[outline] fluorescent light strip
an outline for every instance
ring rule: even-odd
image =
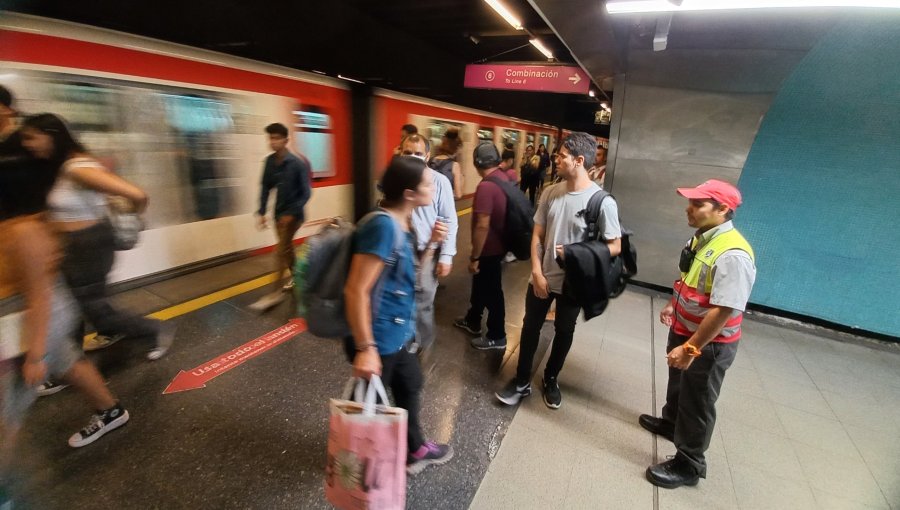
[[[337,77],[344,80],[361,84],[364,84],[364,82],[362,81],[347,77],[340,74],[338,74]]]
[[[811,8],[836,7],[893,8],[900,8],[900,1],[896,0],[736,0],[684,0],[680,7],[666,0],[608,0],[606,4],[607,11],[612,14],[712,10],[751,9],[782,8]]]
[[[544,54],[547,59],[553,59],[553,55],[551,51],[544,46],[538,39],[530,39],[529,42],[543,54]]]
[[[502,4],[497,0],[485,0],[485,2],[515,29],[518,30],[523,30],[523,26],[518,18],[514,15]]]

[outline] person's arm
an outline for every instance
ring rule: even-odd
[[[713,306],[707,313],[696,330],[686,342],[701,350],[719,334],[733,312],[732,308],[721,306]],[[693,357],[689,356],[681,344],[670,351],[667,356],[668,364],[673,367],[682,370],[686,370],[693,361]]]
[[[265,217],[270,192],[273,186],[271,177],[272,171],[268,162],[268,157],[264,162],[262,175],[260,183],[260,195],[259,206],[257,213],[260,217]]]
[[[18,286],[24,296],[27,308],[24,314],[23,333],[27,350],[22,370],[25,383],[33,386],[42,383],[46,377],[46,365],[44,361],[46,353],[46,339],[51,316],[51,309],[54,281],[52,268],[55,263],[56,242],[46,226],[39,219],[35,218],[16,223],[10,230],[9,235],[0,246],[11,266],[17,268],[15,274],[18,280]]]
[[[305,158],[299,158],[299,163],[297,164],[298,184],[300,192],[299,200],[298,198],[300,207],[304,207],[311,197],[311,168],[308,162]]]
[[[448,233],[441,246],[441,251],[438,262],[437,272],[439,277],[446,276],[451,271],[453,258],[457,253],[457,247],[456,242],[459,224],[452,190],[445,186],[441,190],[441,196],[438,202],[438,215],[447,219]]]
[[[355,343],[357,353],[353,361],[354,376],[368,379],[373,374],[381,375],[381,362],[375,342],[372,327],[371,291],[384,268],[385,263],[378,255],[367,253],[357,253],[352,256],[350,269],[344,290],[345,306],[345,311]]]
[[[453,193],[455,199],[461,199],[463,195],[463,188],[464,182],[460,165],[455,162],[452,165],[452,171],[454,188]]]
[[[531,245],[532,282],[535,295],[540,298],[545,299],[549,296],[549,284],[544,275],[542,267],[545,236],[545,228],[543,224],[535,223],[533,229]]]
[[[75,166],[67,170],[65,175],[77,183],[87,188],[110,195],[126,198],[131,202],[136,212],[143,212],[146,208],[148,201],[147,194],[140,188],[115,174],[104,169],[97,162],[95,166]]]
[[[479,265],[478,260],[481,256],[490,228],[490,214],[480,213],[475,213],[473,233],[472,234],[472,247],[470,259],[470,272],[477,273]]]
[[[601,206],[600,223],[600,231],[610,253],[611,258],[621,254],[621,238],[622,234],[619,219],[617,203],[612,197],[607,197],[603,202]]]

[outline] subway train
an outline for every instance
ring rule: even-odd
[[[111,279],[119,283],[266,248],[275,242],[271,231],[257,231],[253,215],[258,207],[262,162],[268,151],[264,126],[279,121],[292,129],[292,149],[305,155],[311,163],[314,190],[306,211],[307,221],[297,237],[308,236],[332,216],[353,216],[353,187],[351,160],[353,118],[350,87],[344,80],[133,35],[32,16],[5,13],[0,18],[0,82],[16,95],[16,108],[24,114],[50,112],[61,114],[91,153],[118,174],[144,188],[151,197],[140,244],[132,250],[120,252]],[[459,127],[463,144],[460,152],[465,194],[472,193],[479,180],[469,155],[479,139],[492,140],[498,145],[512,142],[519,158],[527,144],[555,146],[558,128],[376,88],[371,102],[372,163],[382,168],[395,151],[403,124],[412,123],[436,144],[449,127]]]

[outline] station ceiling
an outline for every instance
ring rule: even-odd
[[[594,114],[603,95],[596,99],[578,95],[464,89],[463,82],[465,65],[484,61],[546,63],[546,58],[528,42],[531,36],[537,37],[551,50],[557,63],[574,64],[575,60],[538,11],[532,0],[502,0],[521,20],[526,31],[516,31],[482,0],[338,0],[249,2],[245,0],[140,1],[96,0],[89,2],[61,2],[57,0],[0,0],[0,6],[12,11],[86,24],[188,45],[304,70],[351,77],[375,86],[526,119],[605,135],[609,127],[594,124]]]

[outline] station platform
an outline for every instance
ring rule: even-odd
[[[476,351],[469,346],[469,338],[450,323],[466,311],[470,283],[465,264],[457,262],[436,297],[437,344],[422,368],[426,376],[422,420],[427,436],[452,443],[457,456],[445,466],[431,467],[409,480],[408,509],[788,508],[900,508],[900,353],[891,346],[835,340],[824,334],[747,319],[737,359],[727,374],[718,406],[718,423],[709,453],[709,474],[698,486],[673,490],[656,489],[644,479],[644,468],[675,453],[673,445],[642,430],[636,421],[640,413],[658,413],[664,401],[667,372],[664,357],[666,331],[656,318],[667,297],[644,289],[628,289],[601,317],[578,325],[574,344],[560,379],[564,402],[558,411],[545,407],[537,390],[517,408],[501,407],[492,392],[514,373],[529,267],[526,263],[511,263],[504,271],[509,345],[506,353]],[[288,324],[297,315],[290,299],[262,316],[247,307],[268,290],[271,256],[258,256],[116,294],[117,304],[171,321],[179,328],[171,354],[156,362],[145,362],[139,344],[128,339],[91,354],[132,416],[129,424],[85,448],[71,449],[65,440],[87,422],[84,401],[71,389],[40,399],[29,414],[17,448],[19,468],[13,487],[19,508],[46,509],[115,508],[144,509],[210,508],[327,509],[323,488],[329,398],[338,396],[351,371],[338,342],[301,333],[194,389],[162,394],[178,376]],[[469,242],[469,216],[461,216],[459,246],[464,256]],[[546,323],[537,360],[543,358],[554,328]],[[534,373],[538,389],[542,364]]]

